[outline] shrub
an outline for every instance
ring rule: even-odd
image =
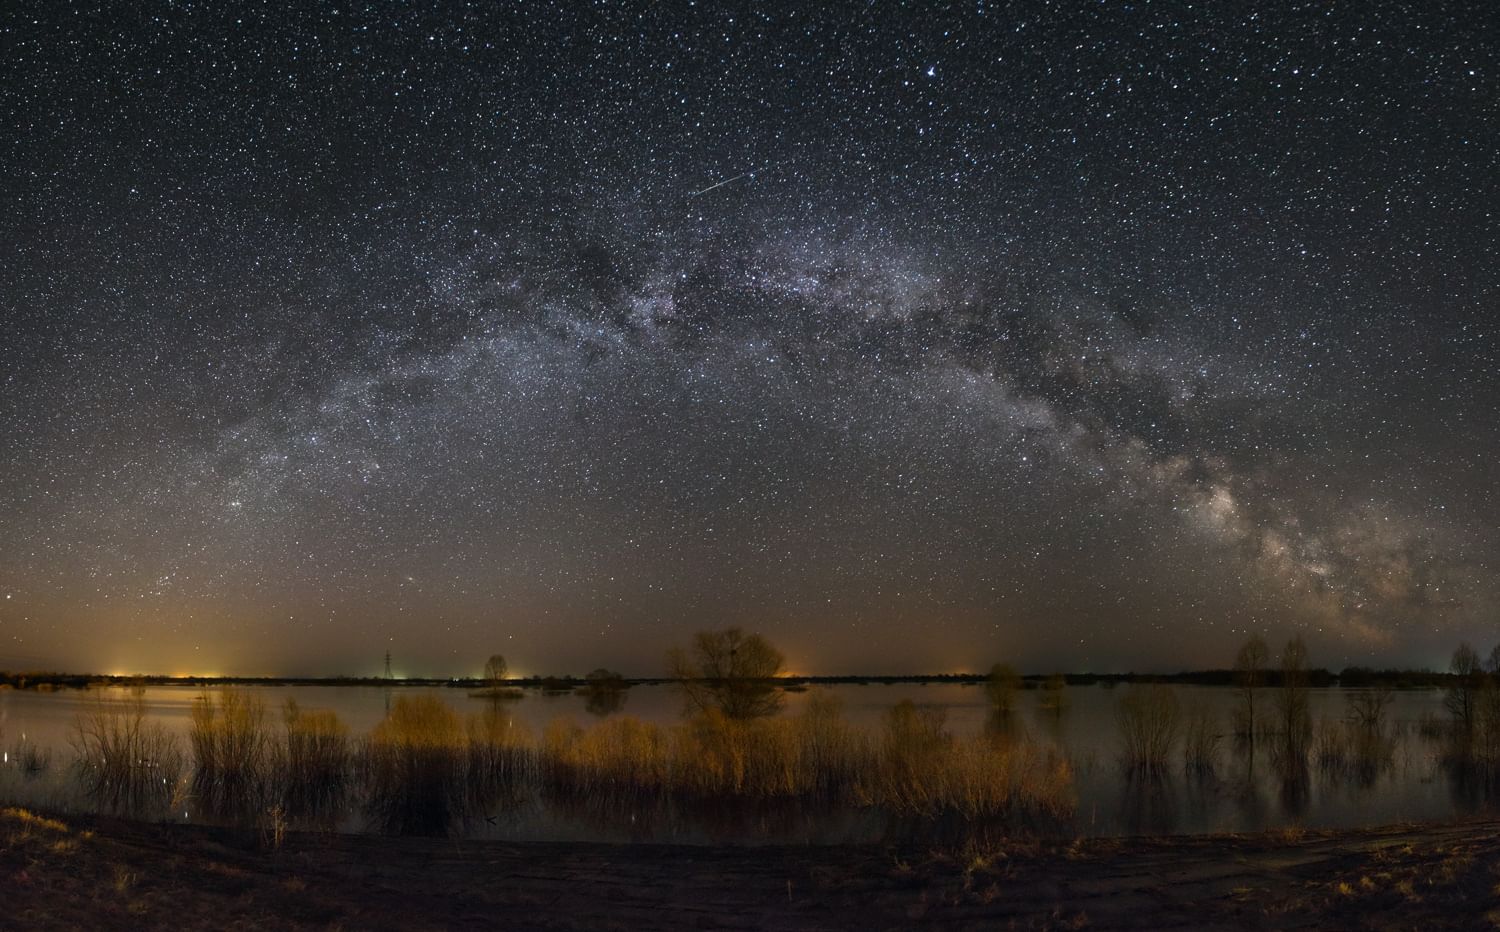
[[[1015,702],[1015,694],[1021,689],[1022,683],[1021,678],[1012,667],[1003,663],[996,663],[991,669],[985,684],[986,693],[992,707],[997,711],[1007,713],[1011,711]]]
[[[176,738],[159,724],[146,721],[145,691],[137,689],[120,699],[95,696],[74,719],[70,740],[77,758],[76,765],[86,792],[103,808],[140,816],[162,808],[174,800],[180,789],[184,765],[182,753]]]
[[[327,814],[335,811],[346,797],[352,765],[352,751],[347,728],[334,712],[327,710],[304,710],[291,698],[283,706],[284,744],[277,749],[273,769],[280,782],[280,799],[285,811],[294,816]]]
[[[200,695],[192,705],[190,739],[196,765],[193,780],[194,791],[210,810],[219,813],[261,810],[268,801],[269,787],[267,779],[273,746],[270,732],[265,721],[264,705],[259,696],[240,689],[226,687],[215,692]]]
[[[1123,741],[1123,755],[1126,766],[1132,769],[1158,773],[1164,772],[1179,731],[1179,709],[1176,694],[1172,687],[1162,684],[1133,684],[1117,706],[1117,721]]]
[[[1214,719],[1204,710],[1198,709],[1187,716],[1184,732],[1184,766],[1191,772],[1202,774],[1212,773],[1216,766],[1219,746],[1222,736],[1218,731]]]
[[[456,713],[442,701],[431,696],[401,697],[396,698],[386,718],[376,725],[364,749],[363,760],[367,794],[366,807],[376,826],[387,833],[405,835],[443,835],[465,816],[468,797],[464,783],[465,731]]]

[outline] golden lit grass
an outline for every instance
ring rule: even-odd
[[[213,811],[228,811],[246,808],[259,810],[270,792],[268,779],[274,745],[270,730],[266,723],[264,706],[259,696],[242,689],[226,687],[200,696],[192,704],[189,740],[195,760],[194,788],[203,802]]]
[[[289,813],[313,815],[329,812],[341,803],[347,790],[352,763],[352,751],[347,727],[332,710],[304,710],[293,699],[288,699],[283,707],[284,742],[273,751],[271,769],[279,786],[281,803]]]
[[[958,739],[946,730],[943,710],[917,707],[905,701],[892,708],[886,716],[870,794],[872,803],[892,811],[934,816],[950,812],[974,820],[1026,814],[1058,818],[1071,814],[1075,805],[1071,767],[1061,755],[1027,740]]]
[[[465,758],[467,788],[473,803],[483,807],[496,798],[519,796],[522,788],[536,780],[536,757],[533,737],[524,724],[516,721],[507,705],[491,701],[481,713],[469,716],[465,724],[466,753]]]
[[[1028,742],[997,742],[981,737],[960,740],[947,732],[940,713],[904,703],[889,712],[881,731],[875,734],[849,727],[831,698],[814,693],[801,715],[784,718],[737,721],[712,712],[675,726],[662,726],[622,716],[585,729],[568,720],[552,722],[543,737],[540,753],[548,790],[572,795],[663,794],[705,799],[806,799],[875,806],[897,813],[934,816],[949,812],[973,819],[1028,813],[1062,817],[1073,809],[1072,774],[1064,759]]]
[[[38,815],[24,808],[14,807],[8,807],[0,811],[0,816],[17,824],[23,832],[27,832],[39,829],[62,834],[66,834],[70,831],[67,825],[58,820]]]
[[[437,696],[398,696],[386,718],[357,747],[335,714],[286,703],[281,739],[266,725],[263,704],[241,691],[225,688],[194,703],[191,742],[198,767],[193,786],[211,812],[253,816],[254,825],[272,824],[279,839],[287,819],[333,814],[356,789],[376,826],[396,834],[443,834],[468,819],[492,813],[496,805],[537,791],[600,803],[646,796],[699,800],[806,801],[883,809],[893,814],[926,817],[953,815],[972,820],[1024,815],[1062,818],[1073,809],[1072,773],[1065,758],[1026,739],[952,735],[941,711],[903,703],[891,709],[878,729],[856,729],[844,719],[838,701],[824,693],[812,693],[796,716],[738,720],[714,710],[671,726],[619,715],[585,728],[568,719],[553,720],[539,738],[514,721],[506,703],[493,703],[465,720]],[[142,744],[135,734],[155,734],[140,719],[144,709],[137,699],[83,721],[80,759],[116,767],[144,750],[119,751]],[[113,772],[95,763],[93,772]]]
[[[483,712],[464,719],[442,700],[431,696],[397,697],[387,717],[375,727],[358,756],[367,811],[380,829],[393,834],[443,834],[468,819],[487,814],[499,803],[517,798],[538,782],[537,749],[529,730],[514,721],[506,705],[491,702]]]
[[[394,834],[443,834],[462,816],[466,795],[463,781],[467,736],[459,717],[445,702],[431,696],[397,697],[387,717],[376,725],[365,746],[364,761],[368,808],[380,827]]]

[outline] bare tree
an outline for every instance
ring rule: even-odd
[[[703,713],[714,709],[729,718],[742,720],[771,715],[780,710],[785,699],[772,680],[783,670],[783,654],[758,634],[746,634],[736,626],[722,631],[704,631],[696,633],[689,650],[675,648],[668,653],[669,668],[683,695],[688,713]]]
[[[1241,646],[1237,654],[1234,666],[1235,680],[1239,693],[1239,704],[1235,712],[1235,733],[1253,739],[1256,722],[1256,691],[1264,684],[1264,673],[1268,660],[1268,648],[1262,636],[1254,635]]]
[[[993,708],[998,712],[1007,713],[1011,711],[1014,705],[1016,692],[1022,687],[1021,678],[1013,668],[1003,663],[996,663],[991,669],[985,688]]]
[[[1281,661],[1281,686],[1277,696],[1277,708],[1278,722],[1289,758],[1297,758],[1304,755],[1311,738],[1311,723],[1308,692],[1307,649],[1300,635],[1288,641],[1283,650]]]
[[[1459,729],[1466,735],[1472,733],[1475,720],[1477,692],[1484,677],[1479,656],[1471,646],[1462,641],[1452,656],[1450,663],[1450,672],[1454,675],[1446,690],[1444,701],[1445,708],[1449,711]]]
[[[1180,730],[1180,710],[1175,690],[1169,684],[1133,684],[1116,706],[1117,721],[1124,743],[1124,762],[1129,769],[1158,774],[1165,772],[1169,756]]]
[[[485,663],[484,672],[484,678],[491,687],[499,688],[508,674],[508,663],[503,655],[496,654],[490,656]]]
[[[1491,650],[1486,664],[1485,669],[1491,673],[1496,674],[1500,674],[1500,644],[1496,644]]]
[[[1345,690],[1345,697],[1350,719],[1356,726],[1368,734],[1377,735],[1381,733],[1386,712],[1394,699],[1394,690],[1389,684],[1378,683],[1369,687]]]

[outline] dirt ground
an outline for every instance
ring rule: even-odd
[[[1292,929],[1493,929],[1500,918],[1500,821],[1402,827],[1360,832],[1081,841],[1065,845],[1026,843],[964,855],[873,847],[776,848],[545,844],[289,834],[279,843],[260,834],[87,818],[60,819],[9,808],[0,813],[0,927],[34,929],[212,928],[427,929],[508,927],[514,929]]]

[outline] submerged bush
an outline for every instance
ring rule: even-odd
[[[1122,738],[1124,763],[1130,769],[1158,773],[1165,772],[1179,729],[1179,708],[1176,694],[1172,687],[1161,684],[1133,684],[1117,706],[1117,721]]]
[[[836,697],[821,691],[809,692],[797,714],[773,718],[732,718],[716,708],[677,724],[663,725],[617,715],[584,728],[568,718],[553,720],[539,737],[515,721],[507,704],[494,702],[465,720],[437,696],[400,696],[366,739],[355,744],[336,714],[285,703],[280,738],[266,728],[261,704],[229,690],[202,698],[193,709],[192,745],[199,764],[194,784],[217,812],[262,820],[270,813],[279,833],[286,819],[327,819],[357,799],[375,829],[394,834],[442,835],[503,805],[520,805],[539,792],[559,805],[583,807],[611,818],[649,806],[687,806],[759,819],[771,813],[827,811],[831,807],[874,808],[895,816],[945,820],[944,825],[995,824],[1016,817],[1064,817],[1073,810],[1072,773],[1063,757],[1017,733],[957,737],[949,731],[943,711],[905,703],[890,709],[877,729],[855,728],[846,721]],[[115,733],[145,726],[113,712],[85,731],[102,735],[105,752],[90,752],[90,759],[118,760],[116,751]]]
[[[212,693],[204,693],[194,701],[191,712],[191,729],[189,737],[195,760],[193,787],[200,800],[210,811],[221,814],[262,810],[268,802],[269,790],[268,778],[273,742],[265,720],[264,704],[259,696],[241,689],[227,687]]]
[[[346,799],[353,759],[347,728],[332,710],[303,710],[294,699],[288,699],[283,707],[284,743],[277,747],[271,759],[281,807],[293,817],[326,815],[336,811]]]
[[[8,762],[19,770],[23,776],[29,779],[39,776],[50,768],[52,760],[52,752],[50,748],[41,747],[34,740],[28,740],[24,735],[8,752]]]
[[[507,705],[491,701],[481,713],[469,717],[466,723],[466,784],[471,803],[480,809],[488,808],[501,800],[518,798],[535,781],[537,774],[534,741],[529,730],[515,720]]]
[[[1190,714],[1187,718],[1184,734],[1184,765],[1189,772],[1200,774],[1209,774],[1216,768],[1219,745],[1223,737],[1218,731],[1214,718],[1205,711],[1200,709]]]
[[[469,795],[465,784],[466,734],[457,714],[444,702],[431,696],[401,697],[396,698],[387,717],[376,726],[365,745],[363,760],[367,808],[376,826],[387,833],[406,835],[442,835],[464,816]]]
[[[143,690],[135,690],[123,698],[94,697],[74,719],[70,741],[76,755],[76,768],[86,793],[104,809],[139,815],[158,810],[173,802],[180,790],[184,766],[182,751],[176,738],[158,723],[148,722]]]
[[[1038,691],[1038,705],[1040,710],[1059,716],[1069,708],[1069,698],[1066,689],[1067,684],[1065,676],[1059,672],[1046,677]]]
[[[1071,813],[1074,805],[1071,767],[1063,757],[1028,741],[977,739],[960,741],[946,730],[946,714],[940,709],[918,707],[906,700],[887,712],[871,802],[888,810],[928,816],[955,814],[969,820],[982,820],[1034,814],[1058,819]]]
[[[1325,719],[1319,723],[1313,744],[1312,755],[1315,764],[1323,774],[1351,779],[1362,785],[1370,785],[1378,776],[1392,765],[1396,742],[1381,731],[1357,722],[1333,722]]]
[[[996,663],[992,667],[985,682],[986,694],[993,709],[1002,713],[1009,713],[1014,706],[1016,693],[1022,688],[1022,679],[1012,667],[1003,663]]]
[[[569,720],[554,721],[544,734],[540,757],[548,791],[576,798],[672,796],[687,800],[786,801],[878,807],[894,813],[929,816],[954,814],[969,818],[987,818],[1024,812],[1060,816],[1072,810],[1072,777],[1065,760],[1027,741],[998,742],[979,737],[960,741],[946,731],[944,713],[905,702],[889,711],[877,736],[853,728],[844,721],[836,699],[813,692],[800,715],[768,720],[734,720],[713,711],[668,728],[622,716],[585,729]]]

